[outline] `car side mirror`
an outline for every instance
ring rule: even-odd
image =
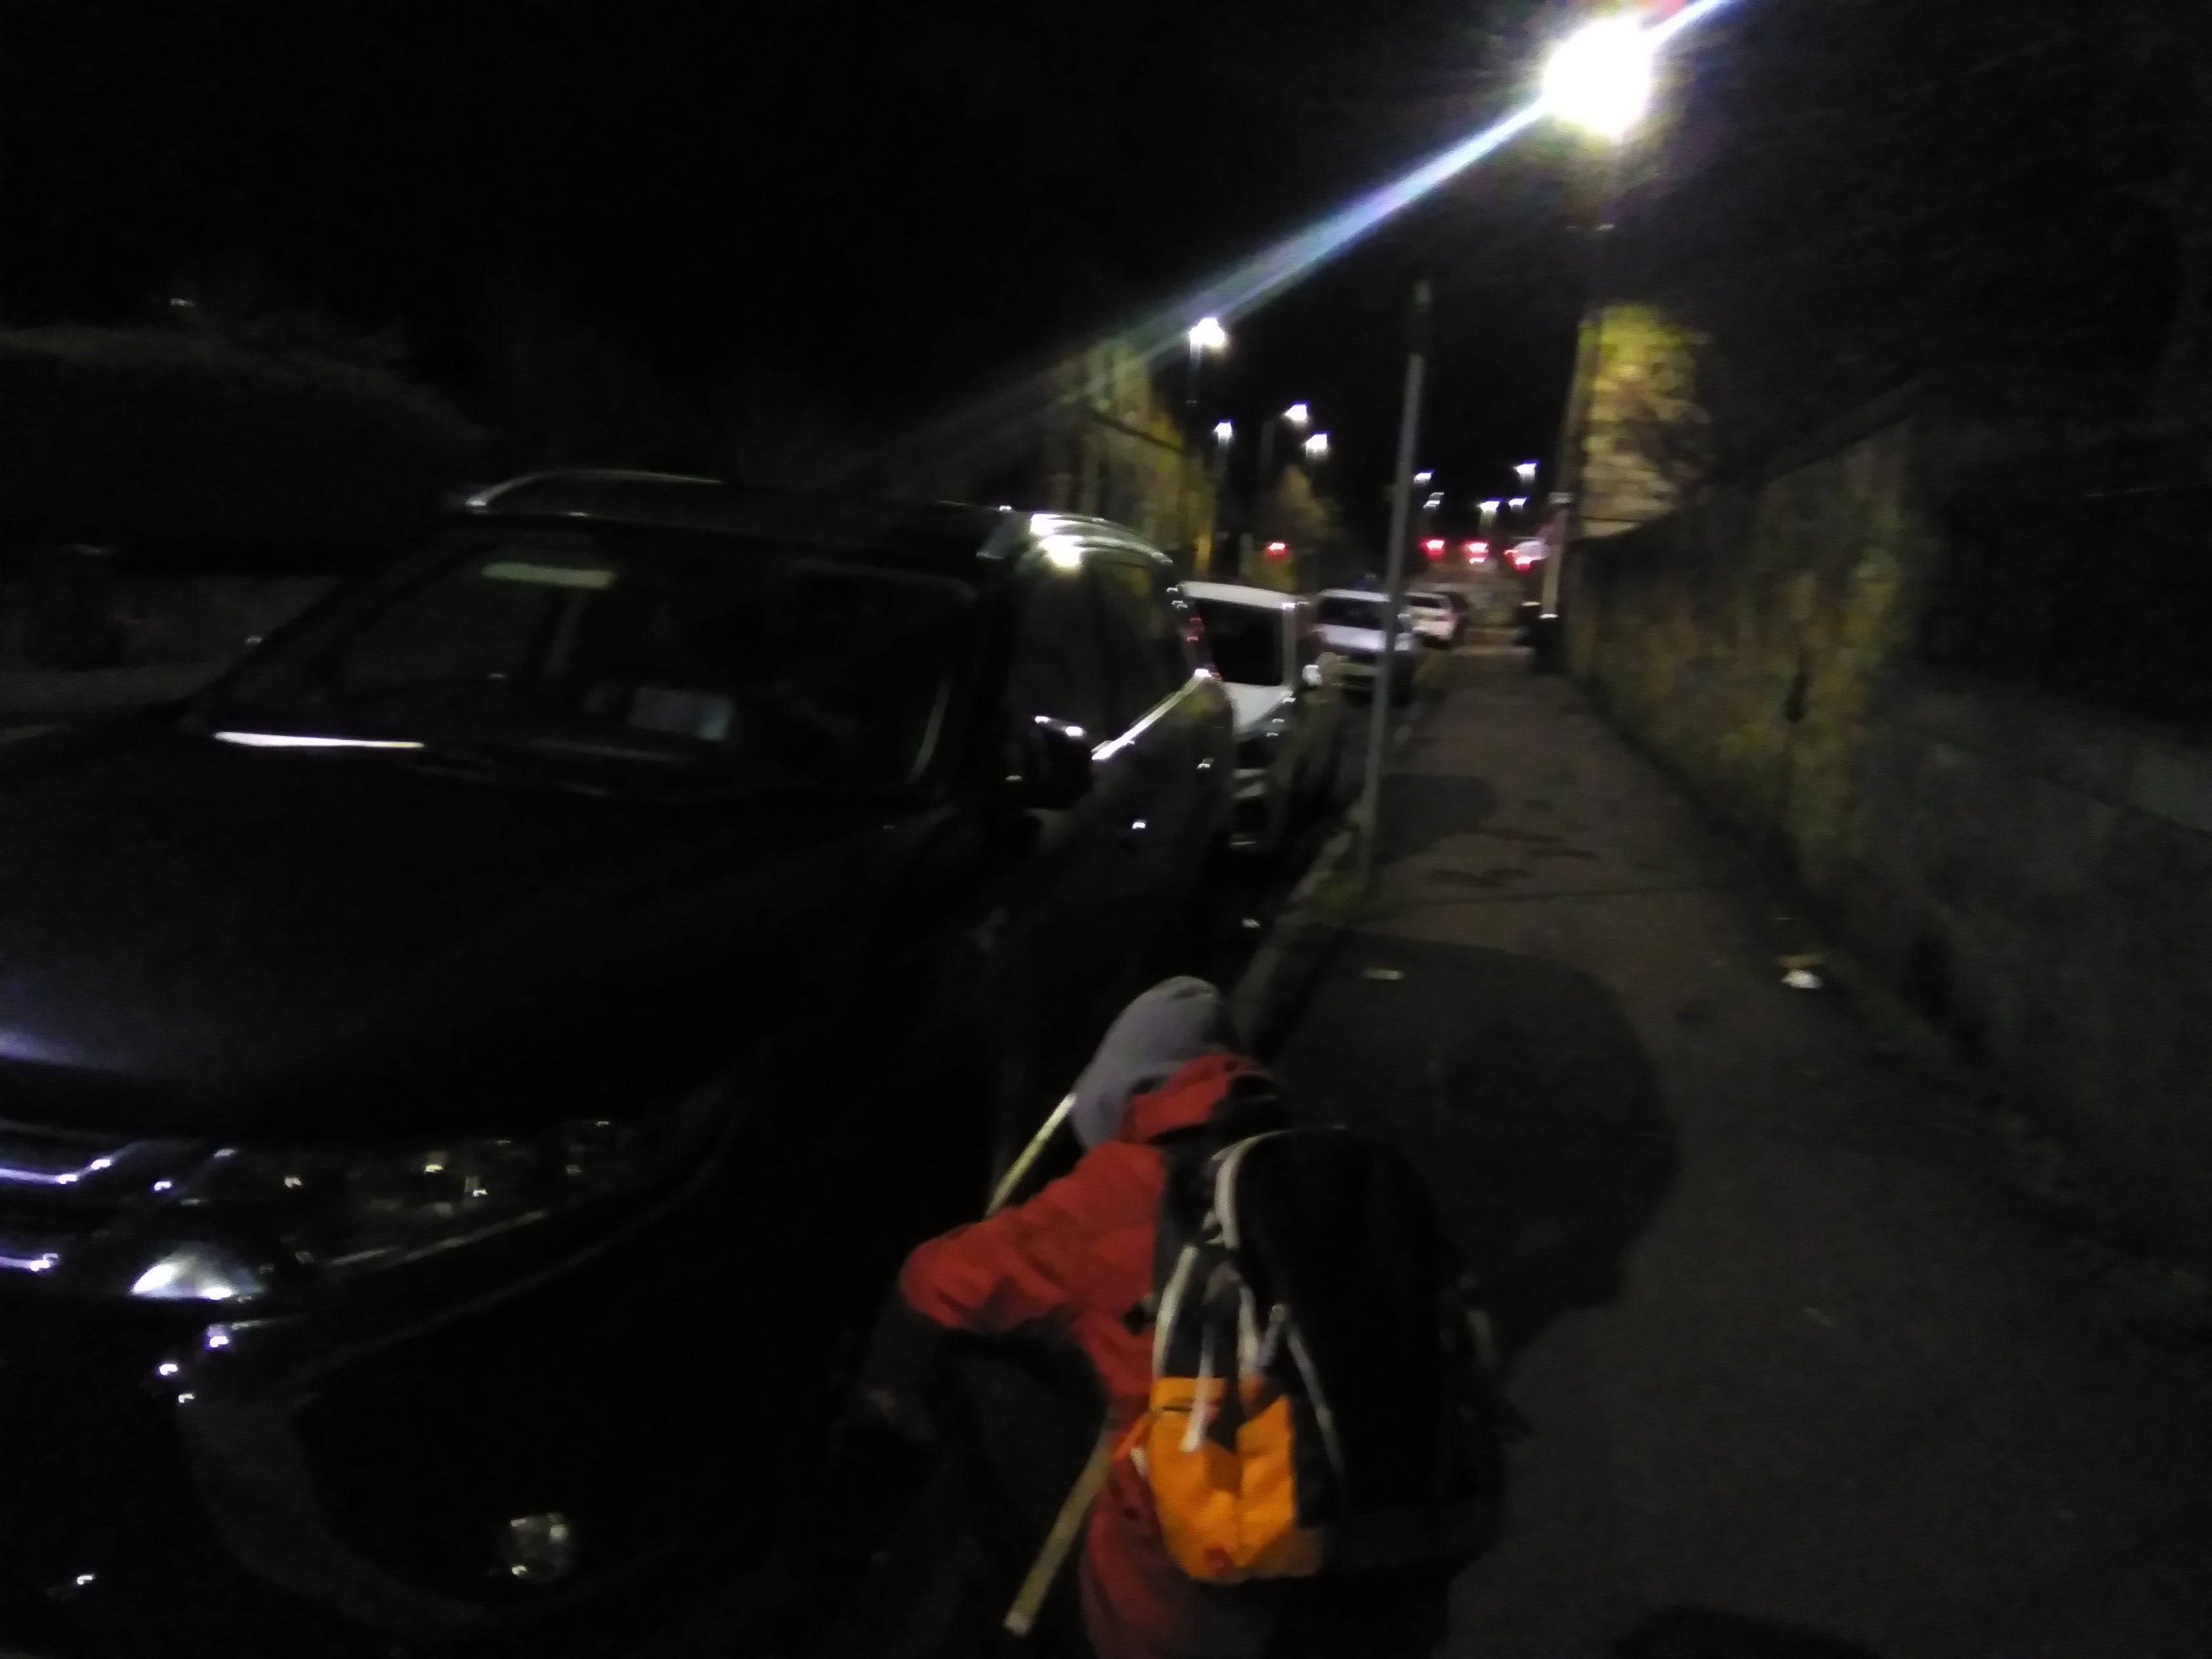
[[[1325,684],[1325,676],[1322,665],[1317,661],[1304,664],[1301,675],[1302,682],[1307,689],[1318,690],[1323,688]]]
[[[1018,805],[1027,809],[1061,811],[1073,807],[1090,793],[1093,785],[1091,744],[1083,729],[1039,715],[1022,734],[1018,744],[1018,770],[1009,781]]]

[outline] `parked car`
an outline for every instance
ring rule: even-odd
[[[1443,592],[1431,591],[1413,591],[1407,594],[1407,609],[1416,637],[1423,643],[1446,648],[1456,643],[1462,626],[1460,613]]]
[[[1224,681],[1235,711],[1237,734],[1236,811],[1231,844],[1267,853],[1279,849],[1301,816],[1328,804],[1336,793],[1344,736],[1342,696],[1314,626],[1311,602],[1264,588],[1192,581],[1182,590],[1203,621],[1214,665]]]
[[[1418,650],[1411,616],[1402,610],[1396,615],[1395,629],[1389,627],[1389,604],[1386,595],[1360,589],[1330,589],[1318,595],[1315,611],[1321,645],[1343,659],[1340,671],[1346,689],[1358,692],[1371,692],[1377,662],[1388,635],[1393,653],[1389,696],[1399,705],[1410,701]]]
[[[1231,698],[1195,654],[1169,565],[1126,530],[1080,518],[824,500],[643,475],[561,473],[474,495],[425,548],[323,601],[193,701],[0,750],[0,854],[14,871],[0,915],[0,1650],[336,1653],[356,1634],[374,1651],[572,1620],[697,1548],[725,1575],[772,1579],[777,1515],[817,1470],[835,1376],[906,1243],[978,1209],[993,1176],[1066,1087],[1121,1001],[1155,973],[1231,806]]]

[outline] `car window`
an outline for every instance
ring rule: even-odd
[[[1067,570],[1049,563],[1038,565],[1024,581],[1022,610],[1008,684],[1009,711],[1018,718],[1042,716],[1079,726],[1096,740],[1112,735],[1113,719],[1107,663],[1092,577],[1087,569]]]
[[[449,750],[487,744],[532,750],[562,764],[635,761],[711,769],[720,783],[765,787],[894,787],[915,780],[934,750],[964,645],[968,588],[799,543],[577,529],[493,529],[443,536],[386,579],[336,603],[251,657],[206,697],[235,722]]]
[[[1203,623],[1216,669],[1229,682],[1261,686],[1278,686],[1284,684],[1282,614],[1279,609],[1225,600],[1202,599],[1193,600]]]
[[[1164,583],[1146,566],[1110,556],[1091,561],[1103,601],[1102,623],[1111,677],[1111,709],[1117,729],[1126,729],[1190,678],[1193,667],[1182,623]]]
[[[1322,624],[1381,631],[1384,625],[1386,606],[1383,602],[1361,598],[1333,595],[1323,597],[1320,602],[1318,614]]]

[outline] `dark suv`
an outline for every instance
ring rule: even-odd
[[[709,482],[615,473],[526,478],[472,496],[422,550],[322,603],[191,703],[11,745],[0,769],[0,1649],[327,1651],[348,1627],[380,1644],[458,1638],[578,1607],[702,1545],[728,1574],[769,1559],[784,1496],[814,1473],[836,1367],[908,1242],[966,1215],[1067,1083],[1119,1001],[1159,969],[1228,813],[1234,761],[1228,699],[1194,650],[1170,566],[1125,530],[1077,518],[744,493]]]

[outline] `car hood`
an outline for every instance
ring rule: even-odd
[[[623,800],[437,775],[391,756],[243,750],[176,732],[143,732],[9,758],[0,791],[0,1118],[55,1127],[187,1134],[276,1133],[303,1139],[506,1125],[620,1105],[702,1063],[703,1032],[729,1033],[731,983],[786,984],[808,945],[854,933],[819,912],[826,896],[854,886],[822,875],[884,827],[881,807]]]
[[[1227,683],[1237,734],[1240,738],[1256,730],[1290,700],[1290,689],[1283,686],[1267,686]]]

